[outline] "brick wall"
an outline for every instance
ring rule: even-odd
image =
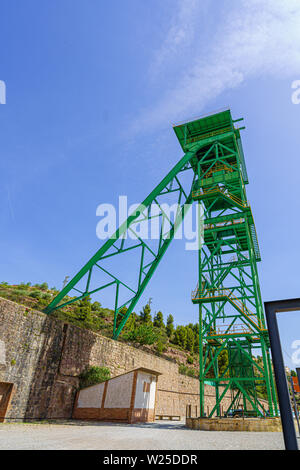
[[[7,300],[0,298],[0,382],[9,382],[14,384],[14,392],[6,419],[63,418],[70,418],[79,381],[78,376],[88,365],[105,366],[109,368],[113,377],[139,367],[144,367],[160,372],[157,394],[156,414],[164,414],[185,415],[186,405],[191,403],[194,414],[196,405],[199,411],[199,385],[198,380],[178,374],[178,365],[174,363],[125,344],[104,337],[88,330],[65,324],[41,313]],[[205,385],[205,407],[211,410],[214,404],[213,388]],[[223,406],[229,405],[230,395]]]

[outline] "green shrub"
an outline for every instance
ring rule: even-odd
[[[163,337],[159,337],[156,343],[156,351],[160,356],[163,352],[167,351],[167,344]]]
[[[40,289],[43,290],[48,290],[48,285],[45,281],[44,283],[40,284]]]
[[[188,367],[183,364],[180,364],[179,367],[179,372],[180,374],[192,377],[195,377],[196,375],[196,371],[193,369]]]
[[[50,302],[52,298],[52,295],[49,293],[43,293],[41,296],[42,299],[45,300],[49,301]]]
[[[12,292],[17,295],[20,296],[26,296],[28,295],[28,291],[27,290],[18,288],[19,289],[14,289]]]
[[[80,388],[84,388],[90,386],[103,382],[109,379],[110,377],[110,370],[106,367],[91,366],[88,368],[79,375],[80,382],[79,385]]]
[[[36,299],[40,299],[42,295],[40,291],[36,290],[35,290],[31,292],[30,292],[29,296]]]
[[[187,374],[186,375],[190,377],[196,377],[196,371],[194,369],[188,368]]]
[[[187,362],[190,364],[193,364],[194,362],[194,358],[192,356],[188,356],[187,358]]]
[[[157,334],[152,324],[147,323],[143,323],[129,331],[124,333],[123,338],[128,341],[138,342],[139,343],[145,345],[151,345],[155,343],[155,342],[158,338]]]
[[[23,283],[18,284],[20,285],[15,286],[14,290],[15,289],[20,290],[22,291],[24,288],[28,287],[27,284],[26,284],[22,282]]]

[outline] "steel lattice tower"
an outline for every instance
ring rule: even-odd
[[[117,339],[174,237],[193,201],[198,204],[199,221],[203,221],[202,238],[199,234],[199,283],[192,295],[192,302],[199,305],[199,316],[200,416],[204,416],[204,387],[206,379],[215,384],[216,404],[210,413],[220,415],[222,411],[222,400],[227,392],[231,392],[232,402],[227,411],[241,403],[245,412],[260,416],[264,415],[265,410],[257,394],[257,385],[266,386],[270,416],[277,415],[278,411],[269,350],[269,340],[265,322],[256,264],[261,258],[251,209],[247,201],[245,187],[248,180],[240,134],[241,128],[237,129],[232,119],[230,109],[221,112],[175,126],[174,130],[184,152],[184,156],[139,206],[51,302],[44,312],[48,313],[108,288],[114,288],[114,338]],[[136,275],[136,282],[132,286],[109,267],[109,262],[125,253],[132,257],[132,269]],[[137,234],[136,227],[143,221],[151,222],[155,217],[160,219],[159,237],[152,244]],[[177,205],[177,210],[173,221],[163,208],[165,199]],[[228,357],[228,367],[220,374],[218,360],[225,351]],[[254,349],[260,350],[262,358],[262,366],[255,361],[252,353]],[[95,277],[96,272],[104,274],[108,279],[100,282]],[[136,235],[136,241],[129,240],[125,235],[130,231]],[[152,207],[154,203],[161,212],[153,214]],[[187,173],[190,179],[187,190],[185,186]]]
[[[270,415],[277,414],[277,406],[269,350],[269,342],[264,315],[258,277],[257,264],[261,259],[253,217],[250,206],[247,201],[245,187],[248,180],[240,134],[240,129],[235,129],[230,110],[182,125],[175,130],[183,147],[188,149],[189,145],[199,139],[207,144],[197,152],[197,158],[193,160],[197,179],[192,190],[192,199],[202,205],[204,213],[203,220],[204,226],[202,242],[199,246],[199,281],[196,290],[192,292],[192,302],[199,305],[200,345],[200,404],[201,416],[204,416],[204,381],[208,378],[215,383],[216,404],[209,414],[210,418],[215,412],[221,416],[221,402],[227,391],[231,391],[232,402],[225,414],[234,406],[241,405],[245,413],[257,416],[264,415],[265,410],[258,397],[256,386],[260,384],[266,386]],[[218,360],[222,352],[226,352],[228,359],[228,366],[220,375]],[[262,356],[262,366],[255,361],[252,354],[253,349],[259,349]]]

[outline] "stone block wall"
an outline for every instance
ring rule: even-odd
[[[178,374],[178,365],[172,362],[150,354],[126,344],[112,340],[90,331],[66,324],[42,313],[0,298],[0,382],[14,383],[14,392],[6,416],[7,420],[70,418],[79,382],[78,376],[87,367],[91,365],[104,366],[109,368],[113,377],[140,367],[148,368],[161,373],[158,380],[156,414],[175,415],[185,416],[187,405],[192,405],[193,415],[199,403],[199,385],[198,380]],[[211,410],[214,405],[213,387],[205,385],[205,407]],[[231,404],[229,393],[224,402],[224,406]]]

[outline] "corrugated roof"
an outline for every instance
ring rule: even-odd
[[[174,130],[177,137],[183,150],[187,151],[190,144],[204,136],[223,130],[228,132],[235,129],[234,128],[230,109],[228,109],[212,114],[210,114],[200,118],[174,126]]]

